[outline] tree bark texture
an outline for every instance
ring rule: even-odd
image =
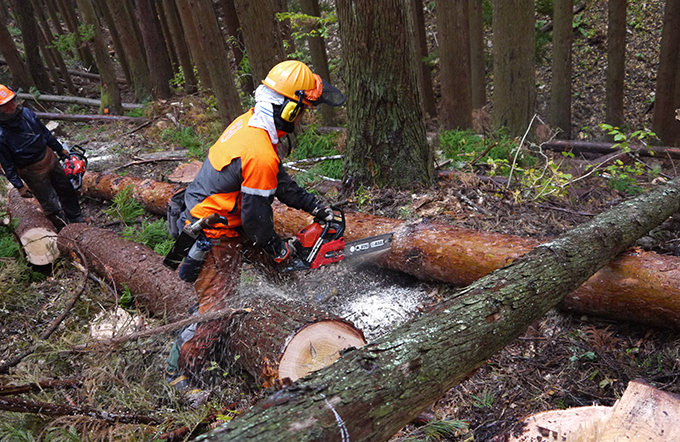
[[[156,9],[152,1],[136,1],[136,16],[140,25],[140,29],[147,62],[149,69],[152,88],[151,89],[153,99],[168,99],[171,95],[171,91],[169,82],[173,77],[173,73],[167,48],[162,32]]]
[[[99,112],[102,114],[113,114],[118,115],[122,113],[122,109],[120,92],[115,74],[113,63],[110,57],[108,49],[103,36],[98,17],[97,17],[92,0],[77,0],[84,22],[92,26],[94,31],[93,40],[94,51],[97,64],[101,78],[101,104]]]
[[[439,116],[439,122],[444,130],[465,129],[472,128],[472,103],[470,55],[471,47],[470,40],[469,1],[456,1],[454,2],[441,2],[437,9],[437,26],[440,42],[440,72],[441,94]]]
[[[12,76],[11,86],[16,90],[20,88],[28,90],[32,87],[35,87],[35,83],[28,69],[15,45],[14,41],[7,27],[6,21],[3,17],[0,23],[0,52],[4,56]]]
[[[201,86],[207,89],[211,89],[212,85],[210,75],[210,71],[208,67],[207,57],[202,48],[198,32],[193,20],[191,7],[188,0],[175,0],[184,33],[186,36],[186,41],[189,47],[192,59],[196,67]]]
[[[624,90],[625,68],[626,38],[627,22],[626,23],[627,0],[609,0],[608,6],[607,62],[606,85],[606,122],[612,126],[619,127],[625,122],[624,111]]]
[[[418,82],[421,93],[423,108],[426,118],[433,119],[437,117],[436,105],[433,86],[432,75],[432,69],[428,60],[428,47],[427,34],[425,24],[425,16],[423,2],[422,0],[411,0],[410,11],[414,16],[413,20],[416,27],[415,34],[418,40],[417,47],[418,60],[420,68],[418,72]]]
[[[185,39],[185,33],[183,32],[181,22],[179,18],[179,14],[174,0],[163,0],[163,8],[165,15],[165,19],[168,25],[168,30],[171,36],[177,55],[178,61],[183,73],[184,79],[184,91],[190,94],[194,93],[198,90],[197,85],[198,82],[195,75],[189,49]]]
[[[97,0],[97,5],[102,15],[103,20],[106,22],[113,46],[114,47],[115,57],[120,65],[122,71],[125,78],[125,83],[132,85],[134,84],[131,76],[127,58],[125,56],[125,50],[117,23],[112,13],[106,0]]]
[[[112,231],[79,223],[68,225],[59,232],[58,241],[59,250],[65,255],[72,255],[74,260],[79,260],[79,256],[75,251],[79,249],[87,259],[87,265],[94,270],[103,280],[114,283],[118,290],[123,290],[126,285],[139,304],[148,310],[150,314],[156,317],[167,317],[171,322],[186,315],[187,310],[198,301],[193,285],[180,280],[178,274],[162,265],[163,258],[146,246],[124,239]]]
[[[117,55],[122,58],[125,57],[130,73],[131,81],[131,85],[134,89],[136,99],[141,102],[151,96],[151,82],[149,69],[145,57],[144,47],[141,41],[137,37],[136,25],[133,17],[125,6],[125,2],[118,0],[105,0],[115,22],[115,26],[121,38],[121,43],[124,49],[123,53]]]
[[[316,372],[257,404],[252,410],[203,437],[205,441],[349,441],[386,441],[473,370],[484,364],[491,356],[525,331],[528,326],[558,304],[562,299],[632,243],[680,208],[680,178],[670,184],[653,190],[600,215],[553,240],[535,248],[521,258],[475,282],[425,314],[397,328],[358,350],[348,352],[332,365]]]
[[[665,5],[664,20],[657,77],[652,129],[666,145],[680,146],[680,120],[676,119],[675,109],[680,107],[680,91],[675,90],[680,86],[680,39],[678,39],[677,31],[680,27],[680,0],[668,0]]]
[[[521,136],[526,130],[534,112],[535,88],[535,8],[533,0],[506,0],[502,1],[493,1],[493,50],[494,70],[493,123],[497,128],[506,127],[512,136]]]
[[[338,18],[344,53],[347,90],[348,132],[345,162],[345,174],[352,186],[389,186],[406,188],[411,187],[416,183],[431,184],[434,176],[433,153],[427,142],[423,119],[422,103],[418,87],[415,42],[411,17],[407,12],[409,0],[390,0],[386,2],[366,2],[354,0],[342,0],[337,3]],[[393,67],[398,61],[399,67]]]
[[[45,217],[39,204],[34,198],[29,199],[21,197],[16,189],[12,188],[8,192],[8,211],[11,219],[16,221],[15,233],[19,239],[29,262],[34,265],[45,265],[53,263],[59,256],[59,252],[57,248],[57,232],[51,221]]]
[[[230,38],[228,42],[234,56],[236,66],[241,67],[245,52],[245,47],[240,24],[235,5],[233,0],[220,0],[225,25]],[[245,94],[250,95],[254,92],[255,88],[252,75],[247,74],[239,78],[239,83]]]
[[[382,257],[377,264],[424,279],[464,286],[506,265],[541,244],[541,240],[502,234],[476,231],[445,224],[425,221],[414,224],[368,214],[346,214],[347,227],[345,233],[346,241],[352,241],[389,232],[395,232],[390,252]],[[603,268],[576,291],[568,296],[560,306],[565,310],[668,328],[680,329],[680,258],[633,250],[626,253]],[[127,185],[157,190],[148,194],[154,199],[153,204],[144,201],[145,192],[135,192],[135,197],[153,213],[165,214],[165,205],[160,200],[167,197],[166,204],[179,186],[135,178],[87,172],[84,179],[83,194],[89,196],[110,199]],[[302,228],[310,224],[311,218],[309,214],[275,202],[274,207],[275,230],[283,237],[292,237]],[[641,306],[646,311],[628,307],[629,303]],[[124,185],[118,179],[125,179]]]
[[[17,21],[21,30],[28,70],[30,71],[31,75],[40,91],[51,93],[53,90],[40,54],[39,41],[38,35],[39,31],[31,2],[26,0],[11,0],[12,7]]]
[[[561,130],[559,137],[565,139],[571,139],[571,83],[572,65],[573,17],[573,0],[557,0],[553,2],[554,13],[552,79],[550,104],[551,112],[551,125]]]
[[[486,105],[486,71],[483,14],[483,0],[469,0],[470,18],[470,47],[471,85],[472,109],[480,109]]]
[[[266,77],[271,68],[278,63],[285,60],[286,56],[284,51],[280,25],[275,16],[277,9],[273,0],[233,0],[242,30],[242,35],[249,61],[254,85],[259,85]]]

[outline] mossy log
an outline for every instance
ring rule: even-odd
[[[22,198],[16,189],[12,188],[8,190],[8,210],[11,220],[16,221],[15,233],[20,241],[28,262],[34,265],[45,265],[52,264],[59,256],[59,251],[57,247],[57,232],[53,224],[44,214],[36,198]]]
[[[503,267],[476,281],[432,310],[382,336],[360,349],[348,352],[332,365],[313,373],[259,403],[247,413],[200,438],[205,441],[322,441],[327,442],[386,441],[472,371],[484,364],[490,357],[524,332],[528,326],[538,319],[634,242],[680,208],[680,178],[617,206],[551,241],[540,245]]]
[[[114,232],[109,230],[78,223],[68,225],[59,232],[58,245],[61,252],[65,255],[71,255],[74,260],[80,259],[76,250],[80,250],[88,261],[87,265],[97,273],[103,280],[113,282],[120,293],[127,286],[141,307],[145,308],[151,315],[158,317],[167,316],[169,320],[174,321],[185,315],[190,307],[196,303],[196,294],[193,285],[182,281],[175,272],[162,265],[163,258],[146,246],[124,239]]]
[[[383,255],[378,263],[387,268],[410,274],[421,279],[437,281],[464,286],[511,262],[547,240],[520,237],[511,235],[471,230],[438,222],[420,221],[413,223],[362,213],[346,213],[347,227],[344,238],[349,241],[395,231],[391,251]],[[561,303],[560,308],[570,312],[636,322],[659,327],[680,329],[680,258],[635,250],[630,250],[595,274]],[[313,220],[309,214],[275,202],[274,207],[274,226],[281,236],[290,237]],[[116,193],[96,189],[94,182],[108,183],[118,176],[106,174],[98,175],[92,174],[85,194],[111,199]],[[171,196],[179,187],[166,183],[157,183],[160,193]],[[157,201],[152,206],[156,208],[154,213],[165,214],[165,208]],[[137,185],[145,180],[128,178],[130,184]]]

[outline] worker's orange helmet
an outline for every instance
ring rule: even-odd
[[[328,104],[332,106],[339,106],[345,103],[345,96],[339,90],[316,74],[313,74],[310,68],[305,64],[296,60],[288,60],[278,64],[272,68],[263,82],[265,86],[296,102],[302,97],[304,104],[314,107],[322,103]]]
[[[14,91],[10,88],[4,85],[0,85],[0,106],[4,105],[8,103],[14,99],[16,95]]]

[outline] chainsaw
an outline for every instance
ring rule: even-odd
[[[292,242],[297,255],[289,265],[282,268],[281,271],[292,271],[314,269],[341,261],[346,258],[353,258],[359,256],[365,256],[372,253],[388,251],[391,247],[393,232],[346,243],[344,236],[345,230],[345,216],[342,208],[331,206],[334,214],[333,220],[327,221],[316,218],[313,223],[298,232]]]
[[[87,160],[84,149],[78,145],[75,145],[70,148],[70,153],[69,157],[63,160],[62,166],[67,177],[71,182],[75,190],[79,190],[82,184],[82,180],[86,170],[87,164]]]

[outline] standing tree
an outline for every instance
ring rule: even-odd
[[[129,67],[127,63],[127,59],[124,55],[125,51],[115,20],[110,10],[106,0],[97,0],[97,5],[102,14],[102,18],[106,24],[114,47],[114,52],[123,72],[127,84],[133,85],[133,81],[131,76]]]
[[[198,80],[195,75],[189,49],[185,39],[186,35],[183,31],[176,4],[173,0],[163,0],[163,8],[166,21],[168,25],[168,30],[173,42],[176,51],[179,64],[183,74],[184,82],[184,91],[187,93],[196,93]]]
[[[433,86],[431,67],[428,58],[428,46],[426,29],[425,24],[425,16],[423,2],[422,0],[412,0],[411,9],[414,16],[414,22],[416,25],[416,36],[418,40],[417,51],[417,56],[420,63],[420,69],[418,73],[418,82],[423,104],[424,111],[426,115],[426,119],[433,119],[437,117],[436,105]]]
[[[220,2],[224,16],[225,23],[229,37],[228,41],[234,55],[236,65],[239,69],[244,67],[242,63],[245,57],[245,52],[241,27],[235,7],[234,0],[221,0]],[[253,93],[255,88],[251,74],[248,72],[239,77],[239,84],[245,94],[249,96]]]
[[[621,126],[624,122],[624,88],[625,66],[626,36],[626,20],[627,0],[610,0],[608,3],[608,34],[606,92],[606,122],[616,127]]]
[[[33,7],[30,1],[22,0],[11,0],[12,8],[15,18],[18,23],[21,30],[28,69],[38,88],[41,92],[51,93],[53,89],[40,54],[39,40],[39,29],[35,17]]]
[[[122,113],[122,108],[120,92],[115,74],[113,63],[110,57],[108,49],[103,37],[98,18],[93,5],[92,0],[77,0],[78,6],[82,15],[84,22],[93,28],[93,44],[97,63],[101,79],[101,103],[99,111],[102,115],[107,113],[118,115]]]
[[[406,188],[419,184],[430,185],[433,179],[433,152],[426,140],[422,104],[417,81],[417,71],[419,64],[416,54],[413,24],[408,9],[410,0],[387,0],[380,2],[370,2],[358,0],[338,0],[337,7],[346,71],[348,122],[348,138],[346,150],[345,167],[346,182],[352,187],[365,186],[390,186]]]
[[[194,22],[190,5],[188,0],[175,0],[178,13],[190,52],[191,56],[196,68],[202,88],[211,89],[212,85],[210,75],[210,71],[208,67],[207,54],[203,51],[197,28]]]
[[[571,47],[573,38],[573,30],[572,26],[573,16],[573,0],[554,0],[553,5],[554,9],[552,78],[550,106],[551,110],[551,124],[562,130],[560,138],[571,139],[571,87],[572,53]]]
[[[440,71],[441,97],[439,113],[439,121],[442,128],[446,130],[471,128],[472,122],[472,102],[470,53],[471,47],[470,42],[469,1],[444,1],[437,4],[437,25],[440,41]]]
[[[496,127],[506,127],[511,135],[518,136],[525,132],[533,114],[535,95],[535,13],[533,0],[493,0],[493,52],[494,68],[493,122]]]
[[[80,59],[89,70],[94,73],[98,73],[98,67],[97,67],[93,56],[89,46],[82,39],[80,24],[81,23],[76,12],[75,3],[67,0],[56,0],[58,9],[63,19],[70,34],[72,34],[76,50]]]
[[[143,44],[137,37],[136,22],[126,6],[126,1],[116,0],[105,0],[112,17],[115,22],[111,25],[116,27],[124,52],[118,55],[120,58],[125,57],[127,65],[129,69],[133,87],[135,92],[135,96],[138,101],[142,101],[151,96],[152,89],[149,69],[146,61]]]
[[[150,74],[152,97],[155,99],[168,99],[171,95],[171,91],[169,82],[173,77],[173,72],[157,12],[153,2],[146,0],[136,0],[136,13],[140,27],[147,62]]]
[[[483,6],[483,0],[469,0],[470,22],[470,56],[472,109],[479,109],[485,106],[486,102],[486,86],[485,81],[486,77],[485,56]]]
[[[258,85],[267,75],[273,66],[287,58],[284,51],[280,25],[276,17],[278,2],[275,6],[274,0],[233,0],[242,29],[243,39],[247,52],[254,85]]]
[[[680,27],[680,0],[667,0],[665,8],[659,67],[657,75],[656,89],[652,127],[655,132],[664,143],[670,145],[680,145],[680,110],[680,81],[680,42],[677,32]]]
[[[7,22],[8,18],[6,8],[0,9],[0,50],[6,61],[12,76],[11,86],[16,89],[21,88],[28,90],[32,87],[36,86],[34,81],[16,46],[12,37],[7,27]]]

